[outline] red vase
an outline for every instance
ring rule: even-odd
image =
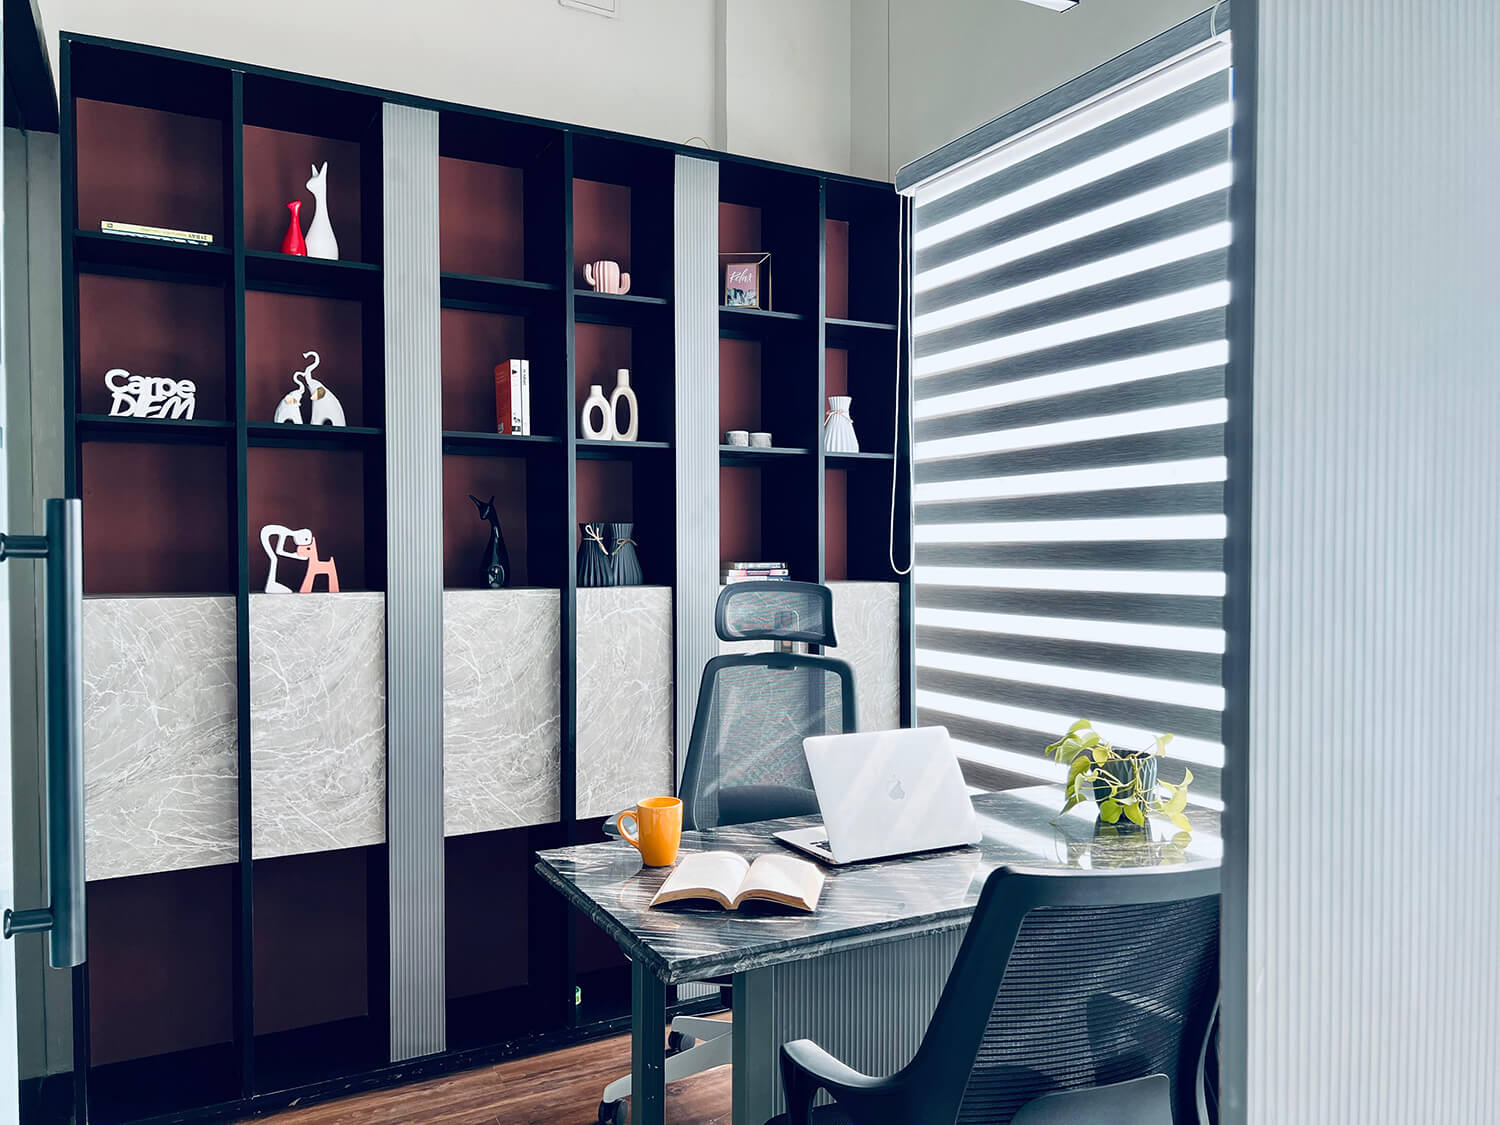
[[[300,209],[302,205],[301,201],[294,201],[286,204],[290,214],[289,226],[280,247],[282,253],[291,255],[306,256],[308,252],[300,224]]]

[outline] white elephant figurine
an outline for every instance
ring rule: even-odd
[[[611,260],[599,260],[584,265],[584,275],[587,282],[596,292],[615,294],[627,294],[630,289],[630,273],[621,271],[619,263]]]
[[[282,398],[276,408],[274,416],[274,423],[303,424],[301,405],[305,392],[299,378],[294,375],[294,381],[298,384],[295,389]]]
[[[317,352],[304,352],[304,359],[311,358],[312,362],[305,370],[294,375],[294,379],[305,385],[310,403],[310,423],[315,426],[324,424],[342,428],[347,425],[345,413],[337,396],[311,373],[321,363]]]

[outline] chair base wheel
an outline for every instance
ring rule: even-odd
[[[597,1115],[598,1125],[627,1125],[628,1115],[627,1103],[623,1100],[609,1102],[601,1101],[598,1108]]]
[[[674,1031],[669,1033],[667,1044],[667,1055],[669,1056],[681,1053],[694,1047],[697,1043],[696,1037],[692,1034]]]

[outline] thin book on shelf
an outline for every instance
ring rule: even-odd
[[[783,854],[763,854],[751,862],[734,853],[714,851],[686,855],[651,900],[651,907],[682,901],[711,901],[727,910],[736,910],[744,903],[754,901],[772,903],[807,912],[815,912],[825,881],[825,875],[812,863]]]

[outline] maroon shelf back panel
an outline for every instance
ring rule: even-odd
[[[442,425],[445,430],[497,433],[495,380],[494,367],[512,358],[526,358],[525,318],[458,309],[441,310]],[[533,433],[540,433],[539,423],[551,414],[540,405],[546,392],[542,387],[546,374],[537,364],[532,367]]]
[[[631,258],[631,189],[626,186],[581,179],[574,179],[574,245],[573,262],[576,286],[589,289],[583,273],[584,265],[597,260],[611,260],[619,262],[622,270],[629,273]],[[632,285],[631,293],[641,292]]]
[[[342,591],[365,590],[364,458],[360,451],[254,448],[248,450],[248,542],[251,591],[264,590],[269,564],[260,542],[260,527],[275,523],[295,529],[307,528],[313,531],[320,559],[334,558]],[[298,559],[284,559],[279,561],[278,580],[296,590],[301,583],[304,568]],[[318,577],[313,591],[324,592],[324,579]]]
[[[731,430],[758,431],[761,427],[761,345],[759,341],[721,338],[719,342],[719,375],[720,381],[719,410],[720,442],[724,432]]]
[[[447,455],[443,457],[443,489],[442,498],[444,565],[444,586],[448,588],[485,588],[480,564],[489,544],[489,523],[481,520],[470,494],[486,500],[493,496],[511,565],[511,586],[528,585],[527,466],[524,459]]]
[[[617,370],[623,367],[634,371],[631,357],[632,345],[632,333],[628,327],[580,323],[575,326],[575,418],[580,412],[589,394],[590,384],[600,384],[606,399],[616,386]],[[639,398],[641,394],[639,381],[633,378],[632,383]]]
[[[848,376],[849,364],[848,351],[840,348],[825,348],[825,391],[827,397],[850,395]],[[825,400],[824,406],[825,412],[827,404]]]
[[[446,272],[525,279],[524,236],[524,175],[521,169],[443,156],[439,161],[440,229],[440,268]]]
[[[204,446],[87,442],[82,445],[82,480],[85,594],[227,594],[234,588],[230,552],[228,453],[223,448]]]
[[[88,975],[91,1065],[96,1066],[228,1042],[233,1038],[232,898],[234,865],[221,865],[92,882],[87,885]]]
[[[79,380],[79,412],[109,414],[113,398],[103,380],[108,370],[121,367],[132,374],[194,380],[196,387],[195,419],[226,420],[232,416],[227,389],[224,324],[225,294],[217,287],[88,274],[80,274],[78,281]]]
[[[245,296],[246,361],[246,409],[249,422],[271,423],[280,400],[296,388],[292,375],[312,363],[302,353],[315,350],[320,361],[312,376],[327,385],[338,397],[350,426],[365,426],[362,310],[360,302],[248,290]],[[304,395],[301,412],[305,422],[310,419],[311,403]]]
[[[847,221],[828,219],[825,224],[826,264],[826,315],[831,318],[849,319],[849,248],[850,226]]]
[[[579,522],[633,522],[633,470],[631,464],[623,461],[584,460],[577,463],[577,514]],[[575,541],[581,541],[581,534],[575,528]]]
[[[847,474],[846,470],[826,470],[825,476],[825,580],[834,581],[848,580],[848,569]]]
[[[761,210],[756,207],[739,204],[720,202],[718,206],[719,238],[719,252],[724,253],[748,253],[764,251],[761,241]]]
[[[367,868],[369,849],[352,848],[255,861],[254,868],[254,1032],[260,1035],[368,1015],[367,962]]]
[[[530,837],[525,828],[447,838],[444,875],[447,924],[445,928],[445,968],[446,995],[450,998],[474,995],[525,985],[529,978],[528,894],[530,886]]]
[[[225,205],[222,164],[222,124],[216,120],[87,99],[78,99],[76,119],[78,229],[98,233],[101,219],[213,234],[215,245],[223,245]]]
[[[301,200],[301,225],[305,234],[317,208],[306,186],[314,164],[328,163],[327,182],[329,220],[338,242],[340,259],[348,261],[363,261],[361,242],[360,144],[247,125],[243,127],[244,201],[244,237],[247,250],[278,251],[289,224],[288,202]]]
[[[720,561],[761,561],[761,475],[758,469],[746,467],[720,467]]]

